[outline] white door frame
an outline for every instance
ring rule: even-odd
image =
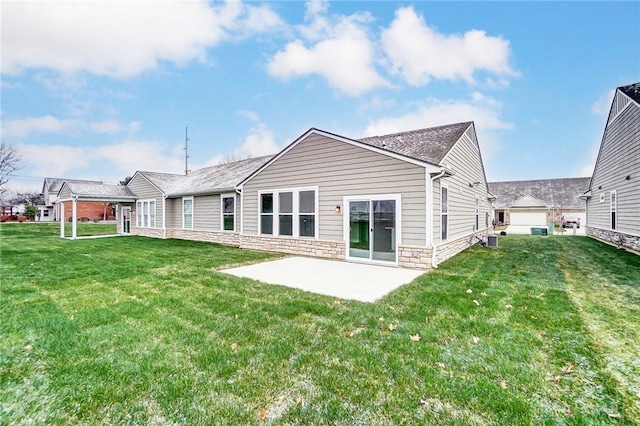
[[[121,234],[130,234],[131,224],[131,216],[132,206],[122,206],[121,209],[120,222],[121,220]],[[128,218],[129,222],[129,232],[125,232],[125,225],[124,227],[125,217],[126,217],[124,213],[125,210],[129,210]]]
[[[389,266],[390,265],[398,265],[399,253],[399,247],[402,243],[402,223],[401,194],[372,194],[368,195],[343,196],[343,237],[345,244],[345,258],[347,261],[371,263]],[[395,261],[385,261],[372,259],[373,247],[373,212],[370,208],[370,227],[369,231],[370,251],[369,259],[357,257],[353,257],[349,255],[350,238],[350,215],[349,202],[362,201],[371,203],[373,201],[381,201],[383,200],[391,200],[395,201]]]

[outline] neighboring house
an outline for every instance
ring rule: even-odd
[[[73,184],[102,184],[101,181],[82,180],[57,178],[45,178],[43,184],[42,192],[44,200],[44,205],[37,206],[40,216],[39,221],[58,221],[60,214],[59,209],[54,206],[63,183],[67,182]],[[104,216],[104,205],[94,202],[83,202],[77,204],[77,213],[78,217],[88,217],[91,221]],[[71,217],[71,204],[67,203],[64,215],[67,219]],[[111,217],[111,212],[107,215]]]
[[[490,202],[482,160],[473,122],[469,122],[356,140],[312,128],[275,156],[252,159],[201,169],[187,176],[137,171],[127,186],[137,198],[135,203],[120,202],[120,230],[125,233],[123,222],[127,216],[131,217],[130,234],[164,238],[176,238],[224,243],[246,248],[415,268],[428,269],[477,242],[490,228]]]
[[[589,186],[585,194],[587,214],[587,235],[640,253],[640,83],[617,87],[606,124],[594,170]]]
[[[580,197],[589,186],[590,177],[582,178],[568,178],[536,180],[489,182],[489,192],[496,198],[493,204],[493,219],[496,224],[535,227],[545,227],[551,222],[561,227],[563,215],[577,216],[582,224],[586,224],[586,215],[585,202]]]

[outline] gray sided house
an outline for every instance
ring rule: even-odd
[[[587,235],[640,253],[640,83],[617,87],[606,124],[593,174],[585,194],[587,214]]]
[[[224,243],[246,248],[320,257],[424,269],[428,269],[475,243],[489,228],[490,202],[482,160],[473,122],[469,122],[356,140],[316,129],[310,129],[275,156],[252,159],[201,169],[186,176],[137,171],[127,186],[138,197],[135,204],[121,206],[132,213],[130,233],[163,238],[177,238]]]
[[[552,222],[560,227],[564,215],[578,216],[582,225],[586,224],[586,213],[584,200],[580,198],[589,185],[590,177],[582,177],[580,178],[569,178],[534,180],[493,182],[489,182],[489,191],[495,197],[493,219],[496,224],[520,226],[545,227]]]

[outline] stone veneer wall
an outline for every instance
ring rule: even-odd
[[[133,235],[149,237],[156,238],[165,238],[165,234],[163,229],[153,228],[146,228],[131,226],[130,230],[130,234]]]
[[[346,258],[346,247],[344,242],[312,239],[301,239],[282,237],[275,237],[248,235],[241,235],[237,233],[175,229],[167,229],[166,234],[159,229],[131,227],[131,234],[157,238],[172,238],[216,243],[248,249],[278,252],[297,255],[343,260]],[[431,270],[432,247],[400,245],[398,253],[398,263],[400,267],[424,270]],[[478,242],[478,238],[469,235],[453,241],[448,242],[438,247],[437,256],[439,263],[453,256],[463,250]],[[479,231],[473,235],[479,237],[487,231]]]
[[[210,231],[186,230],[184,229],[167,229],[166,234],[166,238],[170,238],[188,240],[216,243],[240,247],[240,234],[233,232]]]
[[[479,242],[483,236],[487,233],[487,229],[481,230],[468,235],[442,244],[437,247],[436,255],[437,263],[439,264],[455,255]]]
[[[586,229],[586,234],[591,237],[607,243],[611,244],[636,252],[636,254],[640,254],[640,237],[622,233],[611,230],[605,230],[587,226]]]
[[[305,256],[309,256],[345,260],[345,246],[344,242],[310,239],[303,239],[246,235],[240,236],[240,247],[250,249],[272,251]]]
[[[431,269],[432,248],[430,247],[419,246],[399,245],[398,264],[401,267],[425,270]]]

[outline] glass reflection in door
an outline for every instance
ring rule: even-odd
[[[351,201],[349,204],[349,220],[350,224],[349,247],[349,256],[368,259],[370,258],[370,226],[369,201]]]
[[[373,246],[372,259],[377,260],[389,261],[396,262],[396,204],[395,200],[376,200],[372,201],[373,211]]]

